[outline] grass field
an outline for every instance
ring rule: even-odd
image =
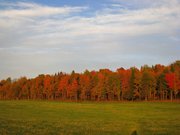
[[[71,102],[45,101],[0,101],[0,135],[12,134],[13,135],[32,135],[30,134],[39,135],[39,134],[46,135],[68,135],[72,134],[77,135],[110,135],[108,134],[117,135],[115,134],[124,135],[180,135],[180,103],[161,102],[126,102],[122,103],[114,102],[116,103],[110,102],[103,103],[89,102],[77,103]]]

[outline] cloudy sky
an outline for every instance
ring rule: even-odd
[[[70,72],[74,70],[78,72],[82,72],[86,69],[93,70],[97,70],[101,68],[107,68],[114,70],[119,67],[123,67],[128,68],[132,66],[140,67],[142,65],[146,64],[150,65],[158,63],[167,65],[176,60],[180,59],[180,0],[61,0],[57,1],[43,0],[0,0],[0,80],[9,77],[15,78],[23,76],[34,77],[39,74],[46,73],[52,74],[59,71]]]

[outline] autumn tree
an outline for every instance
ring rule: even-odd
[[[167,83],[165,79],[165,75],[166,74],[162,73],[157,77],[157,86],[156,84],[157,90],[157,95],[160,100],[164,100],[165,98],[165,93],[167,90]]]
[[[142,87],[141,93],[141,97],[144,98],[146,99],[144,100],[152,99],[152,97],[154,98],[155,91],[156,85],[156,81],[154,75],[153,77],[153,72],[150,70],[147,69],[143,71],[141,82],[141,89]]]
[[[91,98],[91,94],[90,79],[90,72],[86,70],[85,73],[80,76],[79,84],[80,82],[79,86],[80,84],[80,96],[81,100],[90,100]]]
[[[69,77],[70,76],[66,75],[62,77],[59,83],[58,89],[59,95],[60,98],[65,99],[67,98],[67,91],[69,88]]]
[[[44,78],[44,85],[43,94],[43,98],[48,99],[53,98],[52,88],[51,81],[51,76],[50,75],[46,75]]]
[[[11,78],[7,78],[6,80],[2,80],[0,83],[0,99],[7,99],[11,97],[12,99],[10,92],[11,94],[11,84],[12,86],[11,82]]]
[[[77,73],[73,70],[71,74],[60,72],[54,75],[46,75],[42,74],[34,78],[27,79],[26,77],[22,77],[18,79],[13,79],[9,78],[5,80],[0,80],[0,99],[40,99],[55,100],[59,99],[66,100],[113,100],[155,100],[180,99],[180,61],[177,61],[167,66],[158,64],[154,66],[150,67],[147,65],[143,66],[139,69],[135,67],[129,69],[119,68],[115,72],[108,69],[101,69],[98,71],[89,71],[87,70],[83,73]]]
[[[121,86],[120,90],[121,89],[120,99],[122,100],[127,99],[129,98],[128,93],[130,88],[129,83],[130,78],[131,74],[130,70],[126,70],[123,68],[119,68],[121,69],[117,69],[118,74],[119,74],[121,84],[120,88]]]

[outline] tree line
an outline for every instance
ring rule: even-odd
[[[5,79],[0,81],[0,99],[34,99],[61,100],[84,101],[88,100],[93,101],[111,101],[134,100],[169,100],[180,99],[180,61],[177,61],[167,66],[157,64],[154,66],[150,67],[146,65],[143,66],[139,69],[135,67],[132,67],[128,69],[118,68],[115,72],[108,69],[101,69],[98,71],[89,71],[87,70],[83,73],[77,73],[73,71],[69,74],[61,72],[53,75],[46,75],[42,74],[34,78],[29,79],[24,77],[14,80],[10,78]]]

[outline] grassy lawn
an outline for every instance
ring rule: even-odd
[[[161,102],[125,102],[105,103],[85,102],[81,103],[50,101],[0,101],[0,135],[12,134],[13,135],[32,135],[30,134],[39,135],[39,134],[46,135],[72,135],[70,134],[78,135],[82,134],[83,135],[107,135],[111,134],[114,135],[118,134],[121,135],[135,135],[137,132],[137,135],[180,135],[180,103]]]

